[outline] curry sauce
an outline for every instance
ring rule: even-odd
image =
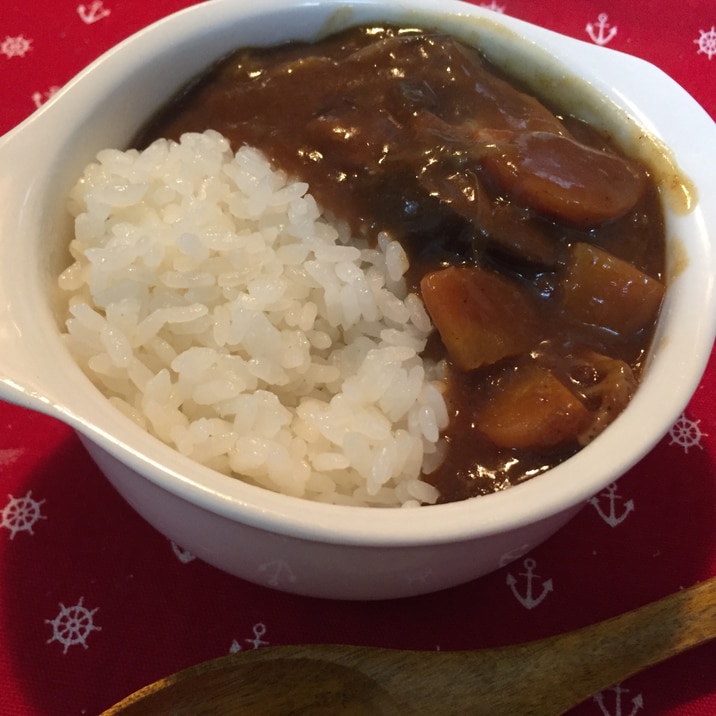
[[[436,328],[426,352],[429,357],[446,364],[451,421],[445,435],[447,453],[441,468],[424,478],[438,487],[445,502],[500,490],[560,463],[598,435],[623,409],[635,391],[664,293],[665,236],[658,189],[647,167],[622,153],[609,138],[569,114],[566,108],[552,109],[507,78],[475,49],[444,35],[413,28],[355,27],[314,44],[292,43],[276,47],[241,49],[223,59],[176,96],[145,128],[134,144],[141,148],[160,136],[177,140],[184,132],[214,129],[229,139],[234,149],[245,143],[259,148],[274,165],[308,183],[316,201],[360,235],[375,241],[381,231],[400,241],[410,258],[408,284],[421,295]]]

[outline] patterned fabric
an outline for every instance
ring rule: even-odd
[[[104,480],[69,428],[55,421],[8,404],[0,407],[0,714],[95,714],[140,686],[188,665],[236,651],[288,643],[339,642],[435,650],[478,648],[543,637],[617,614],[716,574],[716,417],[711,390],[716,391],[716,365],[713,360],[688,409],[658,446],[636,468],[594,498],[571,523],[547,543],[502,570],[470,584],[433,595],[384,603],[342,603],[301,598],[243,582],[205,565],[146,525]],[[13,128],[98,54],[141,27],[193,0],[2,0],[0,14],[0,133]],[[498,0],[489,7],[579,38],[643,57],[672,75],[716,118],[716,5],[710,0],[652,1],[595,0]],[[716,644],[706,645],[600,693],[573,710],[575,716],[657,715],[692,716],[716,713]],[[277,569],[271,580],[277,587],[289,576]]]

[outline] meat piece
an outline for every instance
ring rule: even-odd
[[[436,139],[445,142],[436,153],[423,152],[429,161],[422,160],[417,174],[419,183],[431,198],[448,207],[474,225],[477,233],[484,239],[485,244],[517,261],[548,267],[555,267],[559,253],[557,245],[540,227],[528,210],[513,204],[493,201],[480,178],[479,163],[497,139],[513,137],[512,131],[480,129],[474,121],[467,121],[458,126],[448,124],[430,112],[425,111],[416,114],[409,129],[415,133],[417,145],[434,143]]]
[[[519,262],[552,268],[556,266],[560,253],[558,244],[543,232],[527,211],[513,204],[492,202],[474,172],[467,170],[451,173],[435,163],[420,175],[420,184],[430,195],[474,225],[476,235],[480,236],[486,246]],[[475,257],[479,255],[481,247],[475,247]]]

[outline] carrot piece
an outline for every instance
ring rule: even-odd
[[[632,265],[594,246],[584,243],[579,243],[571,246],[561,285],[564,309],[572,316],[583,322],[601,326],[621,334],[636,332],[655,320],[665,292],[663,283],[645,274]]]
[[[425,305],[452,361],[462,370],[470,370],[494,363],[502,358],[523,352],[533,345],[537,331],[536,313],[527,294],[507,278],[481,267],[452,266],[425,275],[421,281],[421,290]]]
[[[540,212],[579,226],[594,226],[623,215],[634,206],[642,195],[646,186],[644,174],[616,154],[597,150],[564,136],[549,132],[525,132],[516,134],[510,141],[496,142],[496,150],[486,156],[485,165],[488,170],[513,198]]]
[[[514,370],[495,383],[486,403],[476,416],[476,426],[497,446],[506,448],[541,449],[553,447],[576,439],[591,423],[591,414],[587,407],[562,383],[546,368],[535,365],[526,365]]]

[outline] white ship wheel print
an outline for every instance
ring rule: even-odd
[[[683,448],[686,454],[692,446],[702,448],[701,443],[701,439],[707,435],[701,431],[699,424],[700,420],[691,420],[683,413],[669,431],[670,444],[677,444]]]
[[[57,641],[63,645],[63,653],[67,653],[70,646],[80,645],[87,650],[86,638],[93,631],[100,631],[101,627],[95,626],[93,618],[98,609],[89,610],[83,606],[83,596],[75,606],[67,607],[60,602],[60,611],[54,619],[50,620],[46,619],[45,623],[51,624],[53,629],[53,636],[46,643]]]
[[[22,35],[16,36],[6,36],[0,44],[0,54],[4,55],[9,59],[15,57],[24,57],[31,49],[32,40],[26,38]]]
[[[705,31],[699,30],[700,37],[694,41],[698,46],[697,54],[706,54],[710,61],[716,54],[716,27],[712,26],[709,31]]]
[[[33,535],[33,528],[36,522],[40,519],[46,519],[41,513],[40,508],[44,501],[35,501],[31,496],[33,492],[29,491],[24,497],[16,498],[8,494],[9,501],[0,513],[0,526],[10,530],[12,540],[15,536],[19,532],[28,532]]]

